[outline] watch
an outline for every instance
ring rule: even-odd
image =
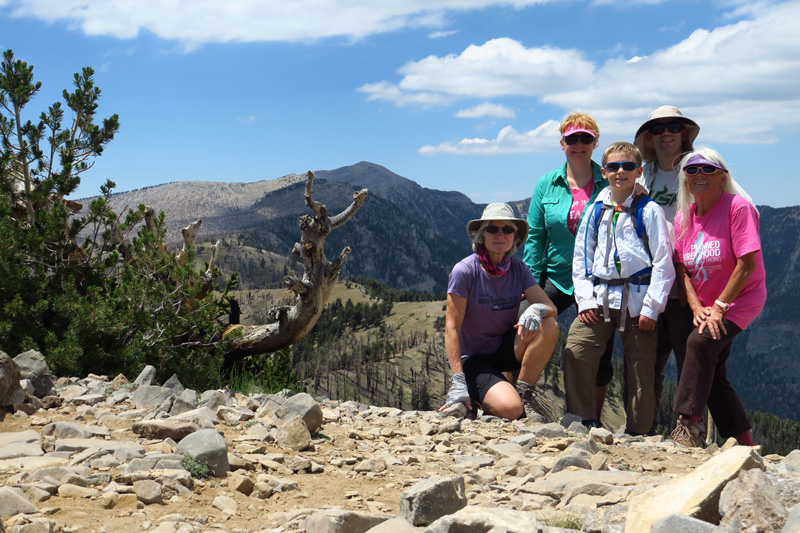
[[[717,300],[713,303],[721,308],[723,313],[727,312],[730,308],[730,304],[720,301],[722,300],[717,299]]]

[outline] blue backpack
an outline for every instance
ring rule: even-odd
[[[652,255],[649,245],[649,239],[643,219],[643,210],[646,205],[654,200],[648,196],[642,195],[634,198],[629,207],[619,206],[610,206],[601,201],[596,201],[592,208],[592,212],[587,215],[592,217],[591,223],[596,236],[598,230],[600,221],[605,211],[624,212],[629,214],[634,220],[636,232],[643,244],[652,264]],[[650,266],[645,269],[637,273],[632,277],[637,277],[648,273],[652,270]],[[585,261],[585,270],[587,278],[593,275],[588,271],[588,265]],[[585,242],[584,246],[586,246],[586,235]]]

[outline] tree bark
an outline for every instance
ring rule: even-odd
[[[305,203],[314,212],[314,216],[306,214],[300,217],[299,223],[302,233],[300,242],[295,244],[292,252],[302,260],[305,274],[300,278],[290,275],[283,278],[288,289],[296,294],[293,306],[282,306],[270,309],[270,315],[277,321],[273,323],[251,326],[232,326],[223,334],[228,337],[232,331],[240,331],[241,335],[232,338],[224,358],[224,366],[227,370],[247,356],[275,351],[290,346],[306,335],[316,323],[337,281],[344,261],[350,253],[350,247],[345,247],[333,261],[328,261],[324,252],[324,243],[329,233],[352,218],[366,199],[368,189],[363,189],[353,194],[353,203],[333,218],[327,216],[327,206],[313,200],[314,174],[309,170],[305,190]]]

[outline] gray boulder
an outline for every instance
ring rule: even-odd
[[[738,521],[739,525],[738,531],[745,533],[780,532],[788,514],[770,478],[762,471],[757,468],[740,472],[738,478],[728,483],[722,491],[719,502],[719,510],[723,518],[720,522],[720,526],[726,526]]]
[[[156,420],[145,420],[134,423],[131,430],[136,434],[149,439],[165,439],[170,438],[177,442],[200,429],[198,425],[189,420],[177,420],[173,418]]]
[[[89,438],[110,436],[109,429],[104,426],[94,426],[73,422],[60,421],[45,425],[42,429],[42,434],[46,436],[51,436],[57,439],[74,438],[88,439]]]
[[[151,408],[160,406],[166,401],[172,398],[173,392],[172,390],[164,387],[148,385],[142,385],[131,396],[130,401],[138,408]]]
[[[301,451],[311,447],[311,437],[307,426],[298,415],[288,420],[278,427],[275,433],[275,437],[277,444],[285,448],[288,448],[294,451]]]
[[[176,396],[182,394],[185,389],[181,383],[180,383],[179,379],[175,373],[161,386],[171,389]]]
[[[152,384],[155,378],[156,374],[156,368],[148,364],[141,372],[138,377],[134,381],[134,385],[139,386],[148,386]]]
[[[780,466],[780,470],[787,472],[800,472],[800,450],[796,449],[789,453],[781,462]]]
[[[20,385],[20,371],[16,362],[4,352],[0,351],[0,406],[7,406],[18,402],[15,402],[18,392],[22,392]]]
[[[43,398],[51,393],[55,380],[54,376],[50,370],[43,355],[39,352],[34,350],[29,350],[18,355],[14,360],[18,365],[20,372],[20,379],[29,379],[34,389],[32,395],[38,398]]]
[[[235,400],[229,392],[217,390],[209,390],[202,393],[200,399],[199,404],[210,409],[211,411],[215,412],[219,406],[231,406],[235,405]]]
[[[163,494],[162,487],[158,482],[151,480],[139,480],[134,482],[134,490],[138,500],[147,505],[152,504],[161,503]]]
[[[800,504],[796,504],[790,511],[781,533],[795,533],[800,531]]]
[[[326,509],[314,513],[306,518],[302,523],[302,528],[306,531],[317,533],[363,533],[380,524],[386,521],[388,517],[369,513],[361,511],[355,511],[340,509]]]
[[[226,477],[227,473],[230,469],[228,458],[227,444],[224,437],[214,429],[204,429],[195,432],[185,437],[178,445],[176,450],[178,454],[187,454],[197,461],[207,464],[215,477]]]
[[[651,533],[712,533],[716,528],[714,525],[699,519],[676,513],[658,520],[653,524]]]
[[[300,393],[290,398],[275,411],[275,416],[280,420],[288,420],[297,416],[301,418],[311,433],[320,427],[322,423],[323,415],[322,411],[318,403],[308,393]]]
[[[19,514],[25,514],[38,513],[39,509],[32,503],[28,499],[25,495],[22,490],[9,487],[0,487],[0,516],[10,517]]]
[[[493,532],[502,533],[532,533],[540,531],[537,524],[536,515],[532,512],[527,512],[495,507],[478,507],[470,506],[437,520],[426,529],[425,533]]]
[[[400,515],[413,525],[418,526],[430,524],[442,517],[453,513],[467,506],[464,477],[459,476],[447,478],[434,478],[421,481],[402,493],[400,499]]]

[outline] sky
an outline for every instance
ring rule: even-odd
[[[695,145],[715,148],[724,156],[734,177],[760,205],[779,207],[800,204],[800,177],[790,158],[800,143],[800,1],[595,0],[165,0],[0,0],[0,50],[13,49],[16,58],[31,63],[42,89],[24,110],[24,118],[34,121],[71,86],[74,73],[89,65],[102,92],[98,118],[118,113],[122,128],[83,179],[73,198],[92,197],[109,178],[120,192],[169,182],[186,180],[250,182],[371,161],[431,189],[460,191],[479,203],[529,198],[539,176],[564,164],[557,125],[572,110],[591,114],[600,126],[597,160],[611,141],[630,140],[653,109],[669,103],[702,126]]]

